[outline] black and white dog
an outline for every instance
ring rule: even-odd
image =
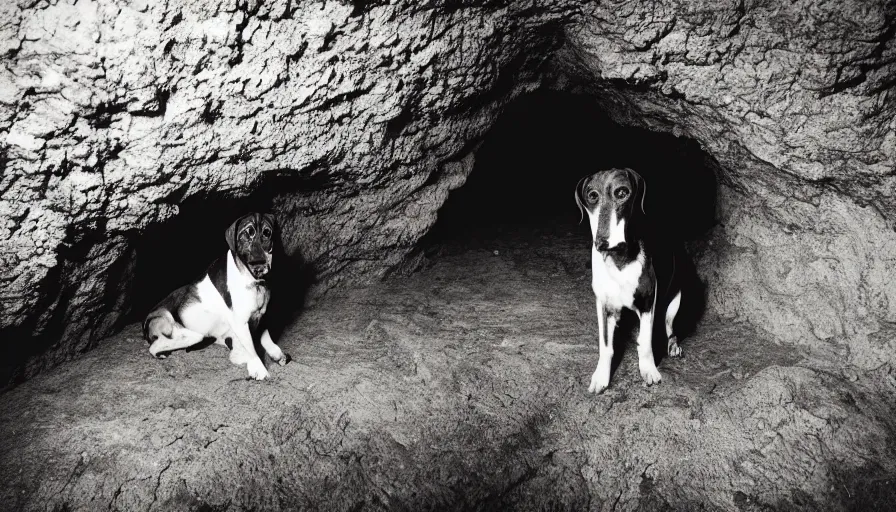
[[[671,260],[672,274],[658,283],[655,268],[660,258],[672,260],[672,254],[657,244],[646,222],[644,207],[646,188],[643,178],[632,169],[610,169],[597,172],[580,180],[576,187],[575,198],[579,208],[588,214],[592,236],[592,288],[596,298],[599,338],[599,361],[590,381],[589,392],[601,393],[609,385],[615,328],[623,308],[631,309],[640,316],[640,325],[637,340],[640,373],[647,385],[659,384],[661,376],[655,364],[652,342],[654,316],[659,300],[665,308],[665,332],[668,338],[667,351],[669,356],[676,357],[682,355],[677,338],[673,333],[673,323],[681,302],[681,289],[674,279],[674,261]]]
[[[143,324],[144,337],[151,344],[149,350],[154,357],[163,358],[171,351],[188,348],[210,338],[217,344],[226,345],[230,350],[230,362],[239,365],[246,364],[251,379],[262,380],[270,376],[256,350],[253,336],[257,336],[265,352],[282,366],[290,359],[272,340],[262,321],[270,299],[270,289],[264,278],[271,270],[275,225],[275,219],[269,214],[252,213],[238,219],[226,229],[225,236],[229,250],[210,265],[206,274],[199,280],[175,290],[159,303],[149,314]]]

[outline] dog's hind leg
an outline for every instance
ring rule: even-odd
[[[273,341],[268,330],[265,328],[260,337],[260,342],[266,353],[281,366],[286,365],[291,359],[289,355],[280,349]]]
[[[672,357],[681,357],[682,351],[678,343],[678,339],[673,333],[673,323],[680,307],[681,295],[681,291],[679,291],[672,300],[668,306],[665,317],[665,329],[668,340],[667,351],[668,355]]]
[[[151,344],[149,350],[153,356],[161,359],[166,357],[169,352],[190,347],[199,343],[205,339],[204,335],[176,325],[173,329],[170,337],[160,335]]]

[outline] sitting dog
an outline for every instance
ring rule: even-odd
[[[272,340],[268,330],[262,322],[270,297],[269,287],[264,278],[271,270],[275,221],[271,215],[252,213],[238,219],[227,228],[224,235],[230,250],[210,265],[206,274],[199,280],[173,291],[150,312],[143,324],[144,337],[151,344],[149,350],[154,357],[163,358],[171,351],[188,348],[210,338],[217,344],[226,345],[230,350],[230,362],[239,365],[246,364],[249,376],[257,381],[268,378],[269,374],[256,350],[253,336],[257,336],[265,352],[282,366],[290,359]]]
[[[658,297],[662,302],[672,297],[666,305],[665,324],[668,355],[674,357],[682,355],[677,338],[673,333],[673,323],[681,302],[681,287],[674,281],[674,269],[667,283],[658,283],[654,266],[661,257],[674,268],[673,257],[656,244],[645,222],[644,200],[647,192],[643,178],[632,169],[610,169],[597,172],[580,180],[575,189],[575,199],[580,210],[588,213],[592,236],[592,288],[596,298],[599,340],[599,360],[589,386],[589,392],[601,393],[609,385],[613,352],[613,339],[615,328],[623,308],[632,310],[641,317],[637,341],[640,374],[648,386],[661,382],[661,376],[655,364],[652,342],[654,317]]]

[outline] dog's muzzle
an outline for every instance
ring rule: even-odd
[[[254,278],[259,279],[263,277],[269,272],[270,268],[267,263],[251,263],[247,265],[250,271],[250,272]]]

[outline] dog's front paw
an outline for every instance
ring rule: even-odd
[[[639,367],[642,378],[648,386],[652,385],[657,384],[663,379],[655,364],[651,362],[648,363],[639,363]]]
[[[247,364],[247,368],[250,378],[256,380],[262,380],[266,379],[270,377],[269,373],[260,359],[256,359],[248,362]]]
[[[603,392],[608,387],[610,378],[610,364],[601,364],[600,361],[597,367],[591,378],[591,381],[589,387],[589,392],[599,394]]]
[[[683,354],[680,346],[679,346],[677,337],[673,335],[669,337],[667,349],[667,352],[670,357],[679,357]]]

